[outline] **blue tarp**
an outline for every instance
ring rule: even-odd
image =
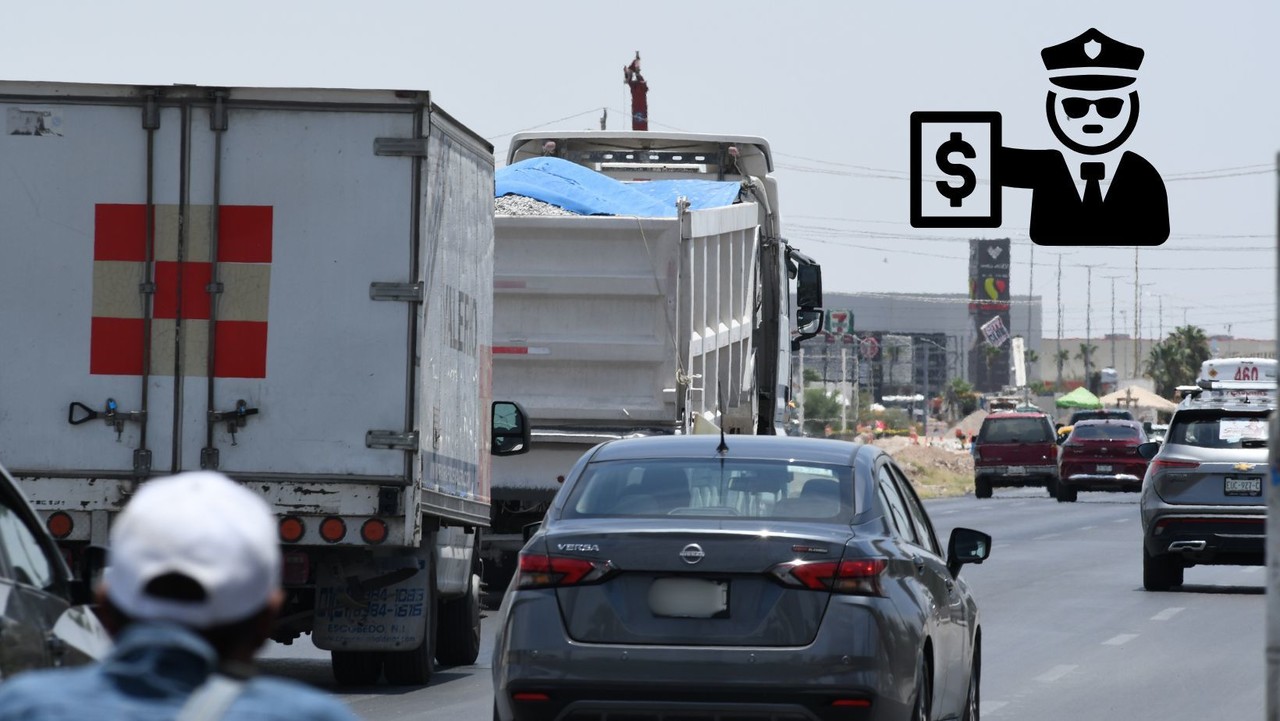
[[[655,217],[676,217],[676,198],[683,196],[688,199],[693,210],[732,205],[738,197],[740,184],[735,181],[670,180],[624,183],[580,165],[559,158],[545,157],[528,159],[499,169],[495,172],[495,196],[520,195],[551,204],[572,212],[587,215]]]

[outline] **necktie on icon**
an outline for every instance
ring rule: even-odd
[[[1105,164],[1101,162],[1083,162],[1080,167],[1080,176],[1086,183],[1082,202],[1085,209],[1100,209],[1102,205],[1102,195],[1099,181],[1105,177]]]

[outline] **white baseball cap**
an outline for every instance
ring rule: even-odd
[[[244,620],[264,608],[274,591],[280,587],[281,559],[273,514],[262,498],[218,472],[188,472],[144,482],[113,524],[103,581],[107,597],[122,612],[136,620],[166,620],[201,629]],[[197,582],[204,596],[197,600],[179,600],[152,595],[147,588],[155,579],[176,574]]]

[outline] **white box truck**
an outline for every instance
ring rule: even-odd
[[[308,631],[319,648],[330,650],[338,682],[426,684],[434,663],[472,663],[479,648],[477,528],[489,523],[489,456],[528,448],[518,405],[490,402],[493,148],[416,91],[169,87],[3,82],[0,90],[0,316],[0,454],[67,553],[78,563],[107,542],[111,520],[146,479],[185,470],[216,468],[261,494],[278,513],[287,599],[275,639],[286,643]]]
[[[487,601],[499,599],[511,576],[526,525],[538,521],[573,463],[596,443],[629,435],[711,432],[781,434],[791,381],[791,344],[821,332],[821,267],[794,249],[781,237],[778,190],[768,141],[759,137],[634,131],[520,133],[511,140],[505,172],[547,157],[560,164],[544,168],[553,183],[572,174],[562,191],[558,184],[545,194],[557,201],[585,190],[588,199],[613,190],[612,180],[598,188],[564,161],[636,188],[654,181],[688,181],[676,193],[700,194],[704,180],[728,185],[731,202],[692,210],[688,198],[674,202],[668,217],[568,214],[509,214],[499,198],[495,226],[494,392],[499,397],[517,400],[529,412],[534,448],[527,456],[494,460],[493,521],[482,543]],[[536,179],[509,184],[518,190],[538,186]]]

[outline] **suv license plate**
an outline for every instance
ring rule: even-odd
[[[1224,491],[1226,496],[1261,496],[1261,478],[1257,476],[1243,477],[1229,476],[1224,479]]]
[[[1025,475],[1026,471],[1025,467],[1021,466],[1008,466],[1006,471],[1008,475]]]
[[[1104,464],[1100,464],[1096,466],[1096,471],[1099,473],[1109,473],[1113,470],[1111,465]]]

